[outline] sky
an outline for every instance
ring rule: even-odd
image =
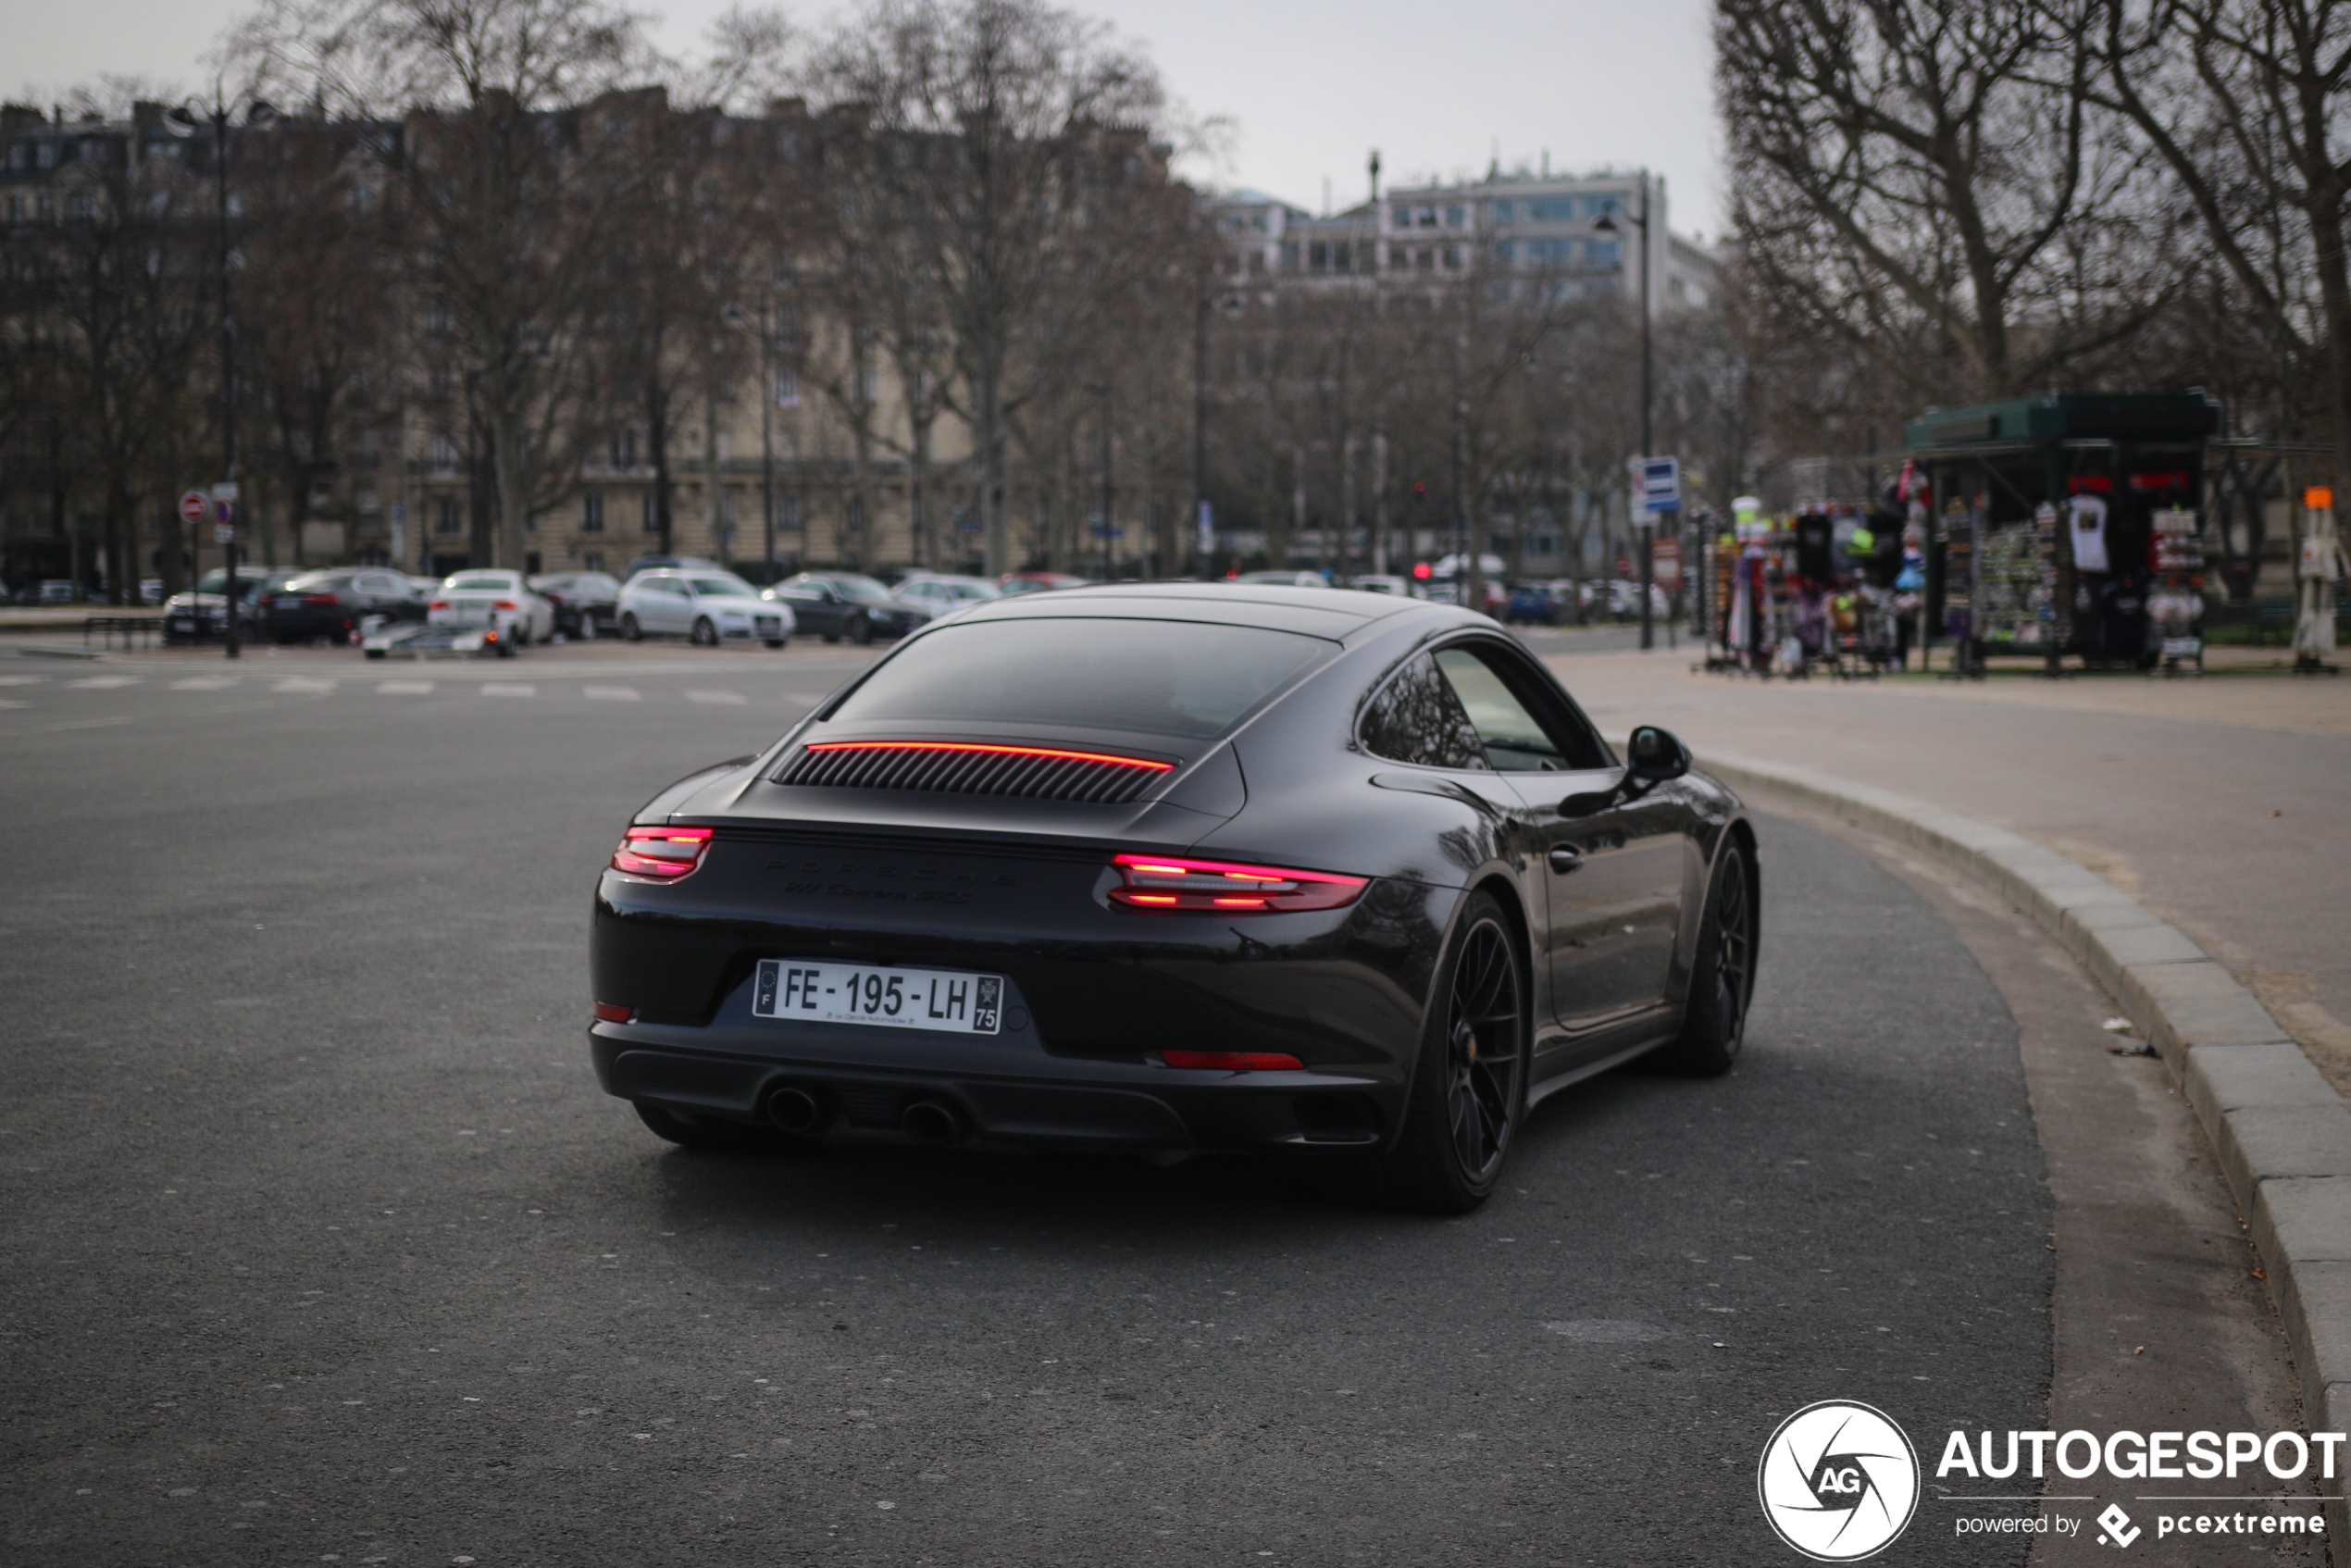
[[[1671,228],[1711,239],[1720,232],[1725,203],[1712,107],[1706,0],[1469,0],[1455,6],[1424,0],[1064,0],[1148,47],[1170,90],[1195,117],[1221,117],[1232,124],[1225,161],[1188,171],[1221,185],[1251,187],[1319,211],[1326,179],[1336,209],[1364,198],[1368,152],[1381,151],[1384,186],[1427,176],[1481,177],[1498,152],[1504,167],[1538,167],[1547,150],[1554,171],[1646,167],[1665,177]],[[131,75],[192,90],[205,78],[202,59],[230,19],[247,7],[235,0],[82,0],[72,6],[17,6],[8,28],[6,90],[37,102],[101,74]],[[655,34],[664,49],[686,54],[728,0],[637,0],[665,14]],[[788,4],[786,13],[802,25],[819,26],[832,7]]]

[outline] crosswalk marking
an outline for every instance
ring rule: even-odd
[[[271,690],[281,692],[330,692],[334,691],[337,683],[333,680],[325,680],[307,678],[292,678],[277,681]]]
[[[487,696],[532,697],[536,695],[536,686],[529,683],[510,683],[486,682],[480,688],[481,694]]]
[[[631,702],[641,700],[640,692],[635,688],[614,686],[584,686],[581,693],[583,697],[593,700],[621,701]]]
[[[238,684],[237,678],[226,677],[194,677],[170,682],[172,690],[193,691],[215,691],[228,688]]]
[[[79,689],[115,689],[141,683],[138,678],[124,676],[98,676],[73,680],[68,683],[71,687]]]
[[[715,691],[690,691],[683,692],[689,702],[700,703],[742,704],[747,700],[739,692]]]
[[[21,701],[10,700],[0,700],[0,709],[11,710],[28,708],[31,704]]]
[[[46,678],[31,675],[0,676],[0,687],[12,687],[41,683]]]
[[[392,694],[423,694],[431,692],[435,688],[435,682],[428,680],[392,679],[380,682],[376,689],[379,693]]]

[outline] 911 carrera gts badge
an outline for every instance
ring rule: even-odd
[[[807,896],[946,905],[965,905],[978,888],[1010,888],[1017,881],[1011,873],[953,871],[894,862],[866,865],[811,858],[801,860],[770,860],[765,868],[792,874],[783,888],[786,893]]]

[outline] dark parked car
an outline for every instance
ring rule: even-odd
[[[615,633],[620,581],[597,570],[541,575],[529,579],[531,587],[554,607],[556,631],[570,637],[591,637]]]
[[[317,570],[294,578],[265,593],[260,600],[261,629],[277,643],[289,644],[318,640],[347,641],[364,617],[376,614],[401,620],[424,620],[427,607],[404,576],[386,566]]]
[[[218,568],[204,574],[193,590],[168,597],[164,604],[163,633],[167,644],[184,644],[220,637],[223,631],[221,605],[228,580],[225,569]],[[258,633],[261,600],[301,574],[280,568],[239,566],[238,579],[241,634]]]
[[[701,1149],[809,1140],[843,1123],[943,1144],[974,1139],[1146,1152],[1295,1148],[1395,1201],[1438,1212],[1467,1210],[1491,1191],[1529,1105],[1573,1082],[1649,1052],[1689,1073],[1723,1073],[1738,1054],[1757,952],[1755,843],[1741,803],[1663,729],[1636,728],[1621,759],[1545,668],[1485,616],[1423,602],[1318,590],[1158,584],[1028,595],[976,605],[913,636],[764,752],[688,775],[641,809],[599,882],[592,921],[593,1059],[602,1082],[662,1138]]]
[[[933,607],[900,597],[874,579],[854,572],[799,573],[763,594],[789,603],[801,633],[817,635],[829,643],[844,639],[862,646],[877,639],[902,636],[936,617]]]

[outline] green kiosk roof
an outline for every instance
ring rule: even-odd
[[[1990,443],[2087,441],[2138,442],[2200,442],[2217,436],[2222,428],[2220,404],[2200,392],[2179,393],[2063,394],[1984,404],[1961,408],[1931,410],[1904,427],[1904,448],[1913,454],[1962,451]]]

